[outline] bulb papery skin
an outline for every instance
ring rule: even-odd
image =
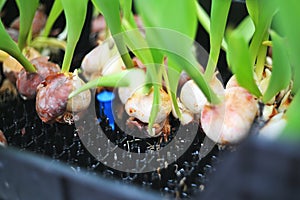
[[[90,91],[84,92],[81,95],[73,97],[75,99],[68,99],[69,94],[75,89],[83,84],[76,74],[69,73],[69,74],[58,73],[58,74],[48,76],[38,87],[38,90],[36,98],[36,109],[39,116],[43,122],[47,123],[60,122],[71,123],[73,112],[79,112],[85,109],[89,106],[91,98]],[[62,120],[67,117],[67,120]],[[75,101],[78,100],[78,102]]]
[[[3,62],[3,72],[8,79],[13,83],[17,83],[16,82],[18,75],[23,68],[23,67],[16,59],[9,55]],[[36,58],[41,57],[41,55],[38,51],[33,48],[30,47],[26,47],[24,50],[24,55],[28,60],[32,60]]]
[[[228,89],[234,87],[240,87],[240,85],[238,83],[235,75],[231,76],[231,77],[228,81],[225,88]]]
[[[137,90],[132,89],[129,87],[121,87],[119,88],[118,89],[118,95],[122,104],[126,104],[127,100],[135,93],[133,92]]]
[[[150,115],[152,107],[153,99],[153,89],[150,90],[149,94],[144,94],[139,90],[134,93],[127,101],[125,104],[125,110],[129,116],[137,118],[139,120],[144,123],[149,123]],[[160,91],[160,104],[158,109],[159,111],[155,120],[154,123],[160,123],[166,119],[169,115],[171,111],[171,100],[168,94],[162,89]]]
[[[39,57],[34,59],[30,61],[35,67],[37,71],[37,72],[32,73],[28,72],[23,68],[18,75],[17,79],[16,84],[18,91],[23,98],[26,99],[31,99],[35,98],[37,87],[47,76],[53,74],[57,74],[60,70],[59,66],[56,64],[48,61],[48,57]]]
[[[81,70],[82,68],[84,78],[87,80],[92,80],[101,76],[112,74],[120,72],[124,69],[125,69],[125,65],[122,60],[122,59],[117,50],[116,46],[112,40],[106,40],[100,44],[87,54],[84,58],[81,65]]]
[[[36,99],[36,109],[39,116],[43,122],[47,123],[51,123],[55,122],[55,119],[61,115],[66,111],[67,105],[68,96],[69,94],[72,90],[72,86],[71,82],[68,81],[68,77],[61,73],[60,74],[52,75],[48,76],[38,87],[38,89]]]
[[[90,104],[91,100],[91,94],[90,90],[85,90],[77,95],[69,99],[68,98],[67,107],[67,111],[72,112],[79,112],[87,109]],[[76,74],[75,73],[72,77],[71,75],[72,81],[72,91],[74,91],[81,87],[85,84],[83,80],[79,78],[80,77]]]
[[[181,90],[180,97],[180,99],[184,106],[193,113],[200,113],[207,101],[207,100],[203,93],[202,92],[193,80],[188,80],[183,86]]]
[[[225,100],[221,103],[217,105],[212,105],[208,104],[204,106],[204,108],[201,113],[201,124],[203,129],[205,133],[210,139],[219,144],[225,145],[230,144],[235,144],[239,142],[246,137],[256,115],[258,110],[257,101],[248,91],[241,87],[232,87],[225,90]]]

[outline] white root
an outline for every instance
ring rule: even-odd
[[[150,115],[152,109],[153,97],[153,90],[152,88],[149,94],[144,94],[140,91],[139,90],[134,93],[127,101],[125,104],[125,109],[128,115],[132,117],[134,117],[141,121],[145,123],[149,123]],[[158,109],[159,111],[155,120],[154,123],[160,123],[166,119],[169,115],[171,111],[171,100],[168,94],[162,89],[160,91],[160,104]]]
[[[231,87],[225,90],[225,100],[218,105],[205,105],[203,110],[201,114],[201,121],[202,127],[207,136],[216,143],[224,145],[227,144],[235,144],[247,136],[247,134],[256,115],[258,109],[257,102],[254,98],[248,91],[241,87]]]
[[[86,80],[91,80],[100,76],[121,72],[124,68],[124,64],[121,57],[118,52],[116,46],[112,40],[107,40],[102,43],[96,47],[84,57],[83,62],[82,60],[81,68],[83,72],[83,75]]]

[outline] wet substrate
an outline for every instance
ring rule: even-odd
[[[175,162],[171,163],[170,158],[162,158],[163,167],[158,167],[154,172],[140,173],[130,173],[133,171],[140,172],[145,165],[151,165],[150,158],[146,163],[136,162],[131,167],[130,172],[122,172],[102,164],[110,160],[117,167],[124,161],[131,159],[125,152],[123,156],[116,157],[115,151],[116,149],[115,145],[127,151],[134,152],[142,152],[153,153],[169,143],[159,138],[152,138],[140,139],[126,134],[117,128],[113,132],[104,119],[99,127],[97,119],[89,118],[88,114],[82,123],[74,125],[53,124],[49,125],[41,122],[35,111],[35,101],[16,100],[0,104],[0,128],[5,134],[9,146],[17,147],[21,151],[31,151],[43,156],[52,158],[54,162],[64,162],[70,165],[70,170],[80,171],[83,169],[89,173],[111,178],[116,179],[128,184],[136,184],[146,189],[152,189],[160,192],[162,196],[171,198],[178,197],[192,197],[195,192],[203,191],[208,181],[208,175],[212,173],[215,169],[215,163],[221,162],[218,157],[219,151],[216,146],[205,158],[199,160],[199,151],[204,135],[196,124],[183,127],[187,135],[193,131],[197,131],[197,134],[188,150]],[[176,134],[176,127],[180,123],[172,118],[171,123],[173,128],[169,137],[170,142]],[[97,156],[97,160],[87,149],[101,146],[102,151]],[[171,152],[168,155],[172,157],[177,152]],[[100,132],[105,131],[106,137]],[[178,142],[179,148],[182,143]]]

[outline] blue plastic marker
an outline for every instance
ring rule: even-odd
[[[99,103],[100,113],[102,112],[102,108],[104,110],[104,114],[107,116],[109,123],[109,124],[112,128],[113,131],[115,127],[114,124],[114,120],[112,108],[112,101],[114,100],[115,96],[113,92],[107,91],[102,91],[101,93],[97,94],[97,99]]]

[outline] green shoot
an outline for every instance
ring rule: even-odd
[[[288,58],[288,53],[287,55],[286,49],[285,40],[283,39],[279,36],[273,31],[271,33],[272,38],[273,58],[272,72],[269,84],[267,89],[263,97],[263,102],[267,102],[273,98],[279,91],[284,89],[290,84],[291,76],[291,69]]]
[[[224,35],[227,19],[231,3],[231,0],[214,0],[212,1],[211,12],[210,34],[210,53],[208,62],[205,73],[205,79],[209,81],[212,77],[215,71],[217,64],[219,56],[221,46]]]
[[[256,60],[255,71],[256,75],[258,80],[261,80],[264,70],[266,60],[267,50],[267,46],[262,44],[264,43],[262,42],[259,48]],[[269,35],[268,31],[267,34],[266,32],[263,38],[263,42],[264,41],[268,40],[269,36]]]
[[[248,44],[245,38],[239,34],[239,32],[232,31],[228,36],[228,51],[227,51],[233,73],[236,75],[236,78],[239,84],[246,89],[251,93],[258,97],[262,95],[256,84],[255,79],[254,81],[253,68],[251,62],[248,46]]]
[[[176,97],[177,91],[177,85],[179,84],[172,84],[170,83],[174,82],[178,83],[180,78],[180,74],[177,72],[180,70],[172,70],[172,68],[170,67],[168,67],[168,72],[164,66],[163,69],[163,76],[166,86],[168,94],[170,97],[172,101],[172,104],[174,108],[175,112],[179,119],[181,119],[182,116],[177,102],[177,95]],[[174,66],[170,60],[168,63],[168,66]]]
[[[240,36],[244,37],[247,42],[248,43],[252,38],[255,31],[255,27],[253,22],[250,16],[246,16],[235,29],[234,31],[238,33]]]
[[[120,0],[120,7],[122,8],[123,14],[122,12],[123,16],[122,17],[127,20],[131,19],[132,14],[131,10],[132,6],[132,0]]]
[[[202,7],[197,0],[194,0],[195,3],[197,16],[200,23],[204,29],[209,35],[211,34],[210,29],[210,18],[206,12]],[[224,51],[227,51],[227,43],[224,39],[223,37],[222,41],[221,46]]]
[[[61,1],[62,0],[55,0],[53,4],[45,25],[43,32],[41,34],[42,37],[48,37],[52,28],[53,25],[59,16],[62,12],[63,11],[63,7]]]
[[[251,20],[250,16],[248,16],[244,18],[240,23],[234,30],[234,32],[245,39],[248,44],[251,39],[252,39],[255,29],[252,19]],[[231,67],[231,61],[228,56],[229,55],[227,52],[226,56],[227,62],[229,67]]]
[[[67,46],[64,57],[61,71],[64,73],[69,72],[70,67],[76,45],[79,39],[84,23],[86,15],[87,10],[87,6],[88,0],[61,0],[61,2],[63,6],[66,18],[68,34],[67,37]]]
[[[181,115],[177,101],[177,92],[178,84],[182,70],[175,61],[174,59],[168,59],[168,67],[167,76],[165,79],[165,80],[169,86],[170,93],[173,106],[176,113],[180,120],[181,116]]]
[[[277,9],[274,2],[267,0],[247,0],[246,3],[247,9],[249,13],[249,14],[253,21],[255,26],[255,31],[249,48],[250,52],[250,58],[252,66],[254,67],[257,57],[260,57],[260,61],[257,66],[255,70],[259,81],[261,78],[264,66],[263,64],[260,64],[265,61],[264,59],[266,55],[266,47],[261,47],[263,41],[268,39],[268,31],[271,25],[272,20],[275,13],[276,13]]]
[[[39,4],[39,0],[31,0],[29,3],[28,0],[16,0],[16,2],[20,12],[20,26],[18,42],[19,50],[20,48],[21,52],[26,45],[26,42],[28,37],[29,31],[30,33],[32,23],[34,16]]]

